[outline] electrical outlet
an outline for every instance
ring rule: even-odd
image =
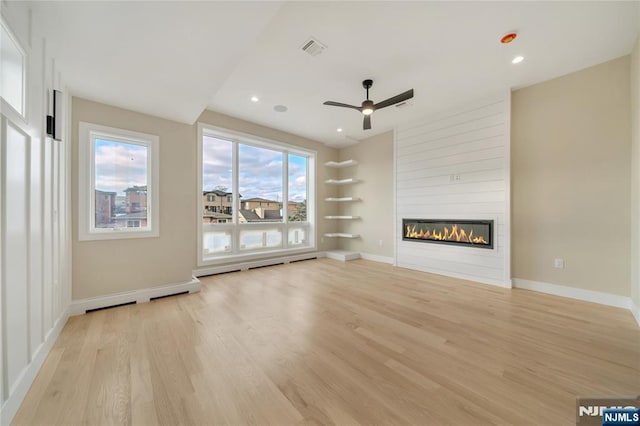
[[[554,267],[560,269],[564,269],[565,266],[564,259],[558,258],[557,257],[554,261]]]
[[[384,243],[384,242],[382,239],[378,241],[378,243],[379,247],[383,247]]]

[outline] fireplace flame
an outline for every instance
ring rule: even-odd
[[[456,224],[453,224],[450,230],[447,226],[444,226],[444,230],[430,230],[429,228],[416,230],[416,225],[411,226],[407,224],[406,229],[405,237],[410,238],[425,239],[441,241],[451,241],[475,244],[488,244],[488,243],[483,236],[473,236],[473,229],[471,229],[468,234],[463,228]]]

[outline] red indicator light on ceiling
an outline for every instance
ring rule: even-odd
[[[509,33],[503,36],[500,41],[503,44],[508,44],[510,43],[517,37],[517,33],[513,32],[511,33]]]

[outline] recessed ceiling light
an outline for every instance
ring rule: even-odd
[[[524,59],[524,57],[522,56],[517,56],[513,58],[512,63],[513,64],[517,64],[523,61]]]
[[[341,128],[337,128],[337,132],[341,132],[344,130]]]
[[[273,109],[278,112],[285,112],[289,109],[286,106],[282,105],[275,105]]]
[[[252,102],[258,102],[259,100],[260,99],[256,96],[252,96],[251,99]]]

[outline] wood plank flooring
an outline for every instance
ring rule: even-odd
[[[640,395],[640,330],[628,311],[522,290],[507,290],[362,260],[348,262],[320,259],[203,278],[202,292],[107,310],[70,318],[14,419],[14,424],[135,424],[293,425],[298,424],[455,424],[459,425],[506,424],[575,425],[575,396]]]

